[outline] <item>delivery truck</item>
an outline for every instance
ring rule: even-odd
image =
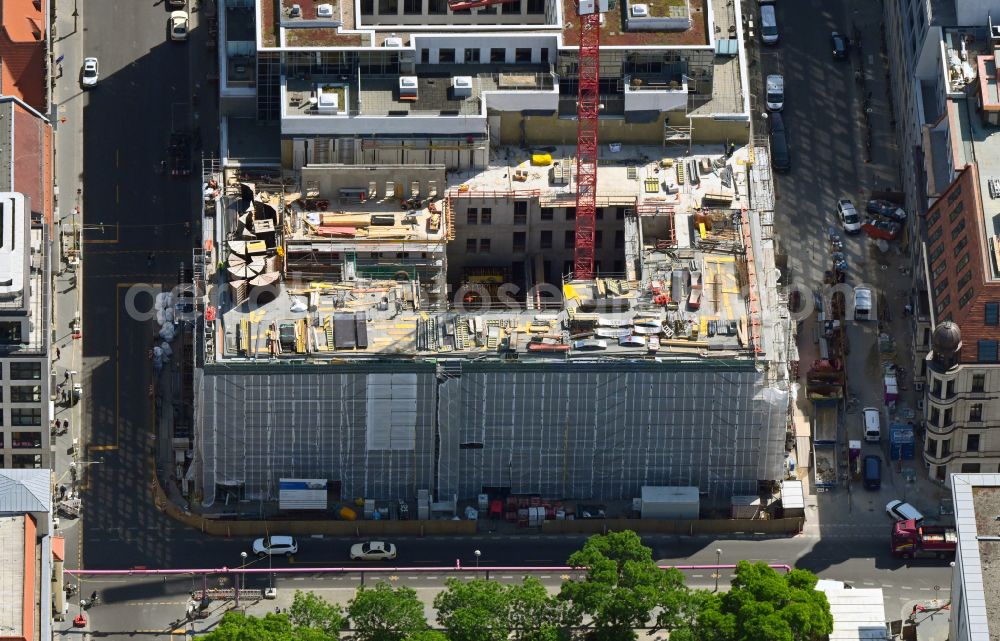
[[[957,533],[954,527],[946,526],[920,526],[916,520],[901,520],[892,525],[891,538],[891,546],[893,555],[905,558],[928,557],[947,558],[955,555],[957,544]]]

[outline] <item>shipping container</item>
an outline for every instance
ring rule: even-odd
[[[700,499],[697,487],[689,486],[676,487],[664,486],[643,486],[641,490],[642,510],[641,519],[698,520],[700,513]]]

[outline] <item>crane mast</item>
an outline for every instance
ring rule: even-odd
[[[601,12],[607,0],[579,0],[578,11],[581,17],[578,70],[578,92],[577,115],[578,119],[576,173],[577,189],[576,198],[574,275],[574,279],[585,280],[593,279],[595,262],[595,235],[597,180],[600,59],[599,59]]]

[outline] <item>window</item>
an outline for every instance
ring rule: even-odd
[[[983,404],[981,403],[972,403],[969,408],[969,415],[968,422],[982,422]]]
[[[549,207],[542,207],[540,210],[540,220],[545,221],[550,221],[554,220],[554,212],[553,208]]]
[[[362,14],[367,15],[374,15],[374,0],[361,0],[361,8]]]
[[[22,323],[19,321],[6,321],[4,322],[0,322],[0,344],[18,344],[22,343]]]
[[[625,243],[624,238],[624,230],[615,230],[615,248],[618,249],[624,248]]]
[[[943,293],[947,288],[949,283],[947,277],[936,284],[934,291],[934,295],[939,295]]]
[[[971,279],[972,275],[971,270],[965,273],[957,282],[957,290],[961,291],[965,286]]]
[[[491,239],[487,238],[483,239],[480,239],[479,244],[479,253],[489,253],[491,249]]]
[[[552,230],[542,230],[540,233],[540,249],[552,249]]]
[[[486,225],[491,224],[491,220],[492,212],[491,208],[482,208],[480,214],[480,224]]]
[[[928,241],[927,241],[929,245],[939,241],[943,233],[943,226],[940,226],[934,230],[928,237]]]
[[[978,361],[986,363],[993,363],[998,362],[998,340],[992,339],[981,339],[977,341],[978,353]]]
[[[564,249],[573,249],[575,246],[575,231],[571,230],[566,230],[564,233]]]
[[[933,457],[937,457],[937,451],[938,441],[927,437],[926,442],[926,453]]]
[[[964,218],[953,228],[952,233],[952,240],[954,240],[964,231],[966,224]]]
[[[528,205],[528,201],[516,201],[514,204],[514,215],[513,224],[518,225],[522,225],[526,224],[527,213]]]
[[[10,401],[13,403],[20,403],[41,402],[41,387],[37,385],[33,386],[12,386],[10,389]],[[0,394],[0,402],[2,402],[2,394]]]
[[[17,449],[33,449],[42,447],[42,436],[40,432],[13,432],[11,436],[11,447]]]
[[[595,249],[602,249],[602,230],[595,230],[594,245]]]
[[[936,281],[938,277],[942,275],[947,268],[947,264],[944,260],[932,271],[932,281]]]
[[[949,214],[949,221],[952,222],[960,215],[961,215],[964,210],[964,203],[960,203],[954,207]]]
[[[938,314],[943,315],[945,310],[947,309],[950,304],[950,295],[947,295],[938,303],[937,308]]]
[[[946,382],[945,398],[948,399],[952,398],[955,394],[955,380],[950,380]]]
[[[41,380],[41,363],[28,363],[12,362],[10,365],[10,378],[13,380]]]
[[[929,422],[936,427],[940,427],[940,422],[939,424],[940,416],[940,412],[939,408],[935,407],[931,407],[930,411]]]
[[[15,469],[37,469],[41,468],[41,454],[20,454],[12,456],[12,467]]]
[[[952,205],[961,195],[962,191],[960,184],[947,198],[948,205]]]
[[[513,251],[524,251],[526,247],[526,232],[513,232],[513,239],[512,241]]]
[[[545,10],[545,4],[544,0],[528,0],[527,11],[530,14],[544,14]],[[543,48],[543,55],[542,60],[543,62],[547,61],[547,48]]]
[[[454,48],[443,48],[439,50],[439,63],[454,63],[456,60],[456,53]]]
[[[947,439],[942,441],[941,442],[941,458],[950,456],[951,452],[950,451],[951,439]]]
[[[961,466],[961,473],[980,473],[980,463],[963,463]]]
[[[473,238],[469,238],[466,242],[467,243],[466,252],[472,254],[477,253],[477,240]]]
[[[936,379],[932,379],[931,393],[934,397],[941,398],[942,384],[942,380],[934,378]]]
[[[513,15],[521,13],[521,4],[520,0],[515,0],[515,1],[500,5],[501,7],[501,13],[507,15]]]
[[[506,50],[502,48],[490,48],[490,63],[502,63],[506,62]]]
[[[953,250],[953,256],[957,257],[962,251],[966,246],[968,242],[968,237],[963,237],[955,246]]]
[[[411,15],[421,15],[423,11],[423,4],[422,0],[404,0],[404,14]]]
[[[940,244],[936,247],[929,253],[928,258],[930,263],[934,263],[938,257],[942,254],[944,249],[943,244]]]
[[[953,423],[953,408],[946,408],[943,414],[943,418],[942,427],[950,427]]]
[[[624,220],[626,215],[626,207],[616,207],[616,220]]]
[[[927,218],[927,228],[929,229],[933,228],[935,224],[939,221],[940,217],[940,209],[935,209]]]
[[[531,63],[531,48],[515,48],[515,62],[522,63]]]
[[[549,62],[549,49],[546,47],[541,47],[540,50],[539,59],[540,63],[545,64]],[[534,0],[529,0],[529,13],[535,13],[531,11],[531,2]],[[537,12],[538,13],[544,13],[544,10]]]
[[[564,261],[563,272],[565,274],[571,274],[573,271],[575,266],[574,261],[570,260],[566,260],[568,261]]]
[[[974,292],[974,288],[971,287],[959,298],[958,303],[959,307],[962,308],[970,301],[973,296]]]
[[[11,426],[37,426],[41,425],[41,408],[13,408],[11,411]]]
[[[387,15],[396,14],[398,11],[398,0],[379,0],[379,14],[383,15]]]
[[[602,207],[597,207],[595,210],[595,219],[598,220],[603,220],[604,218],[604,208]]]
[[[985,386],[985,374],[974,374],[972,377],[972,385],[971,392],[984,392]]]
[[[430,60],[430,53],[429,49],[421,49],[421,64],[428,64]]]
[[[480,62],[480,49],[464,49],[464,57],[465,63],[473,63],[475,64]]]
[[[575,220],[576,216],[576,207],[566,207],[565,210],[565,218],[567,221],[571,220]]]
[[[511,272],[515,281],[519,282],[523,282],[525,274],[525,261],[513,261],[511,264]]]
[[[985,304],[984,312],[985,316],[984,321],[986,325],[993,326],[1000,324],[1000,302],[989,302]]]
[[[467,211],[467,225],[474,225],[478,224],[478,208],[469,208]]]
[[[428,13],[432,15],[445,15],[448,13],[447,0],[429,0],[428,7]]]
[[[970,258],[970,254],[966,252],[959,260],[956,264],[955,271],[959,271],[969,263]]]

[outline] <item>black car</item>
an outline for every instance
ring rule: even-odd
[[[769,119],[771,143],[771,156],[772,166],[775,171],[782,172],[790,171],[791,163],[787,132],[786,132],[781,114],[774,113],[770,115]]]
[[[868,213],[883,217],[898,222],[905,222],[907,217],[906,212],[897,205],[889,201],[881,199],[872,199],[867,201],[866,210]]]
[[[843,59],[847,57],[849,46],[849,41],[846,36],[837,32],[832,32],[831,37],[831,44],[833,57],[836,59]]]

